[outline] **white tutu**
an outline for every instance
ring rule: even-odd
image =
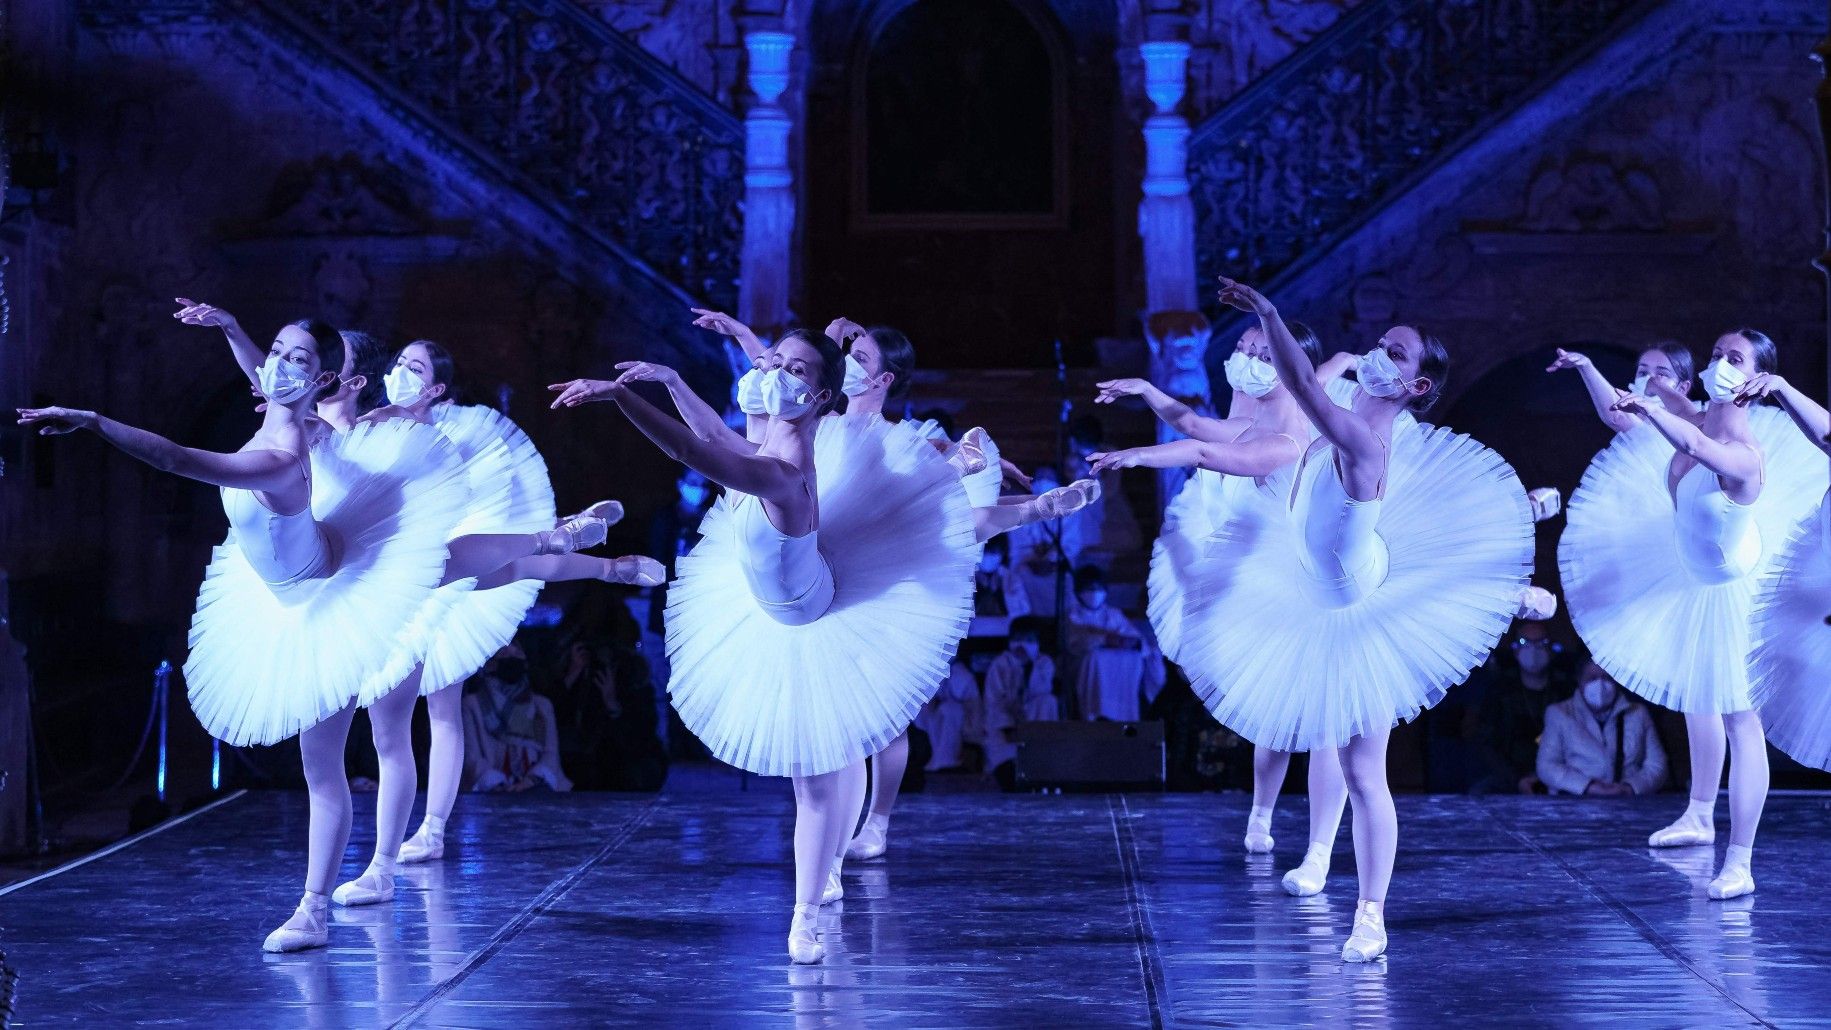
[[[1154,544],[1147,582],[1148,597],[1147,612],[1162,654],[1171,661],[1179,661],[1183,632],[1184,607],[1187,602],[1190,581],[1209,535],[1215,530],[1217,516],[1224,522],[1230,502],[1236,494],[1253,492],[1252,481],[1196,467],[1166,509],[1158,538]]]
[[[1148,594],[1147,613],[1164,657],[1178,663],[1190,583],[1208,536],[1231,516],[1231,506],[1252,495],[1260,487],[1249,479],[1227,475],[1197,467],[1166,508],[1159,536],[1154,545],[1147,582]],[[1357,385],[1351,380],[1336,377],[1325,384],[1325,392],[1338,406],[1349,407]],[[1417,425],[1410,412],[1400,412],[1395,421],[1395,431],[1409,431]],[[1282,488],[1288,492],[1289,477],[1282,480]]]
[[[881,750],[903,731],[948,675],[950,657],[971,620],[973,579],[978,553],[971,511],[957,472],[915,428],[878,419],[826,418],[819,422],[815,444],[820,525],[817,545],[832,574],[836,592],[829,610],[810,624],[789,627],[772,619],[756,601],[741,570],[729,497],[721,498],[701,523],[702,540],[678,562],[666,615],[671,700],[686,726],[722,761],[760,775],[812,775],[834,771]]]
[[[1596,662],[1622,685],[1652,703],[1688,714],[1729,713],[1752,709],[1747,667],[1754,596],[1792,530],[1826,491],[1827,475],[1822,456],[1777,408],[1751,409],[1750,422],[1765,457],[1766,481],[1753,509],[1763,554],[1753,574],[1725,583],[1701,584],[1685,570],[1677,546],[1675,505],[1667,480],[1674,447],[1649,423],[1621,434],[1593,460],[1570,501],[1559,551],[1562,588],[1571,621]]]
[[[448,534],[462,513],[469,492],[456,454],[445,437],[430,427],[399,420],[329,435],[311,450],[313,515],[330,536],[337,565],[332,575],[271,588],[249,564],[232,535],[216,550],[201,587],[184,672],[192,709],[209,733],[233,745],[271,744],[301,732],[356,700],[366,704],[411,672],[413,662],[396,647],[397,638],[431,595],[443,574]]]
[[[1750,671],[1753,700],[1760,708],[1768,740],[1798,762],[1831,772],[1831,627],[1826,621],[1831,615],[1831,494],[1827,494],[1816,513],[1800,523],[1782,550],[1772,574],[1757,601],[1753,624],[1754,647]]]
[[[1299,556],[1300,540],[1288,504],[1295,467],[1285,468],[1237,500],[1226,520],[1209,535],[1183,576],[1186,593],[1179,664],[1218,721],[1256,744],[1290,752],[1342,746],[1356,736],[1384,730],[1435,704],[1487,656],[1511,623],[1532,568],[1533,534],[1527,494],[1511,468],[1492,451],[1465,436],[1403,418],[1394,424],[1388,482],[1377,525],[1388,552],[1388,573],[1380,585],[1359,601],[1344,608],[1327,608],[1312,597]]]
[[[452,535],[533,533],[554,528],[555,506],[547,466],[531,440],[512,421],[489,406],[435,406],[436,424],[453,442],[463,456],[473,485],[473,503]],[[475,579],[465,579],[440,588],[450,603],[437,618],[424,641],[424,665],[419,689],[424,696],[466,680],[513,637],[545,584],[534,580],[521,580],[486,590],[474,590]]]

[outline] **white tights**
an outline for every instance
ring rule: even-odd
[[[300,733],[299,737],[302,765],[308,788],[309,808],[308,862],[304,890],[327,898],[333,890],[351,830],[351,797],[345,765],[345,748],[356,705],[352,704]]]
[[[1348,797],[1348,791],[1337,752],[1325,750],[1311,753],[1308,774],[1310,844],[1333,846]],[[1254,779],[1253,784],[1252,815],[1249,819],[1249,834],[1261,826],[1260,832],[1270,834],[1270,818],[1287,774],[1291,753],[1255,745],[1253,756]]]
[[[794,835],[795,874],[795,904],[819,906],[833,863],[851,836],[854,817],[863,798],[865,787],[865,767],[862,759],[836,772],[792,778],[796,804]]]
[[[1730,758],[1728,785],[1732,845],[1752,848],[1768,792],[1770,775],[1764,731],[1757,711],[1726,714],[1686,714],[1686,722],[1692,777],[1690,796],[1693,807],[1713,811],[1726,757]],[[1714,818],[1706,820],[1706,826],[1714,825]]]
[[[1395,860],[1398,835],[1396,812],[1386,775],[1387,749],[1390,733],[1388,729],[1353,738],[1336,752],[1353,808],[1353,838],[1359,887],[1359,901],[1383,907]]]

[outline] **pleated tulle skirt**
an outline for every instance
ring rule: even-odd
[[[1800,763],[1831,772],[1831,621],[1831,527],[1831,497],[1828,493],[1817,511],[1799,524],[1785,545],[1756,603],[1753,624],[1753,653],[1750,669],[1753,702],[1759,706],[1769,741]]]
[[[1752,505],[1763,554],[1750,574],[1725,582],[1701,582],[1688,571],[1678,551],[1675,508],[1667,477],[1675,449],[1648,423],[1620,435],[1594,459],[1570,501],[1559,553],[1562,588],[1570,619],[1595,661],[1628,690],[1655,704],[1689,714],[1725,714],[1752,709],[1749,669],[1755,599],[1781,547],[1826,491],[1827,474],[1822,457],[1778,409],[1757,408],[1749,416],[1764,455],[1766,476],[1761,495]]]
[[[833,576],[832,604],[812,623],[790,627],[771,618],[753,596],[739,562],[738,541],[729,498],[721,498],[701,524],[702,539],[679,561],[666,612],[671,700],[686,726],[722,761],[760,775],[812,775],[834,771],[879,751],[905,729],[948,674],[949,660],[972,617],[973,572],[979,552],[969,503],[957,472],[914,428],[877,419],[825,418],[819,424],[815,445],[820,520],[818,547]]]
[[[237,746],[273,743],[295,735],[355,701],[367,705],[404,679],[416,662],[396,645],[409,623],[423,612],[445,570],[447,537],[465,510],[470,490],[455,450],[435,428],[406,421],[393,421],[326,436],[312,451],[312,512],[329,540],[334,565],[330,574],[283,587],[271,587],[257,575],[232,535],[215,550],[200,590],[184,672],[191,707],[212,735]]]
[[[1498,455],[1466,436],[1406,420],[1395,424],[1387,488],[1375,529],[1387,547],[1387,573],[1363,598],[1345,607],[1329,607],[1307,583],[1299,552],[1300,538],[1288,506],[1293,469],[1284,469],[1241,497],[1196,550],[1184,574],[1185,600],[1179,663],[1217,721],[1257,744],[1289,752],[1338,747],[1353,738],[1387,729],[1435,704],[1489,654],[1511,623],[1532,569],[1533,534],[1526,493],[1512,470]]]
[[[547,465],[529,437],[507,417],[489,407],[444,405],[434,409],[439,415],[438,424],[466,456],[472,477],[474,501],[454,535],[465,533],[506,534],[532,533],[554,528],[555,506]],[[464,682],[512,639],[545,584],[526,579],[485,590],[475,590],[475,579],[464,579],[440,588],[449,598],[431,621],[423,642],[424,655],[420,691],[424,695]]]

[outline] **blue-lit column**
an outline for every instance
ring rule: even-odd
[[[754,99],[746,115],[746,186],[738,317],[768,339],[781,331],[791,319],[788,304],[795,207],[788,143],[792,120],[779,102],[789,83],[789,60],[795,38],[788,33],[777,31],[749,31],[743,36],[748,56],[748,83]]]
[[[1184,95],[1190,44],[1180,41],[1154,41],[1141,44],[1140,51],[1144,64],[1146,93],[1156,109],[1145,125],[1146,167],[1139,213],[1139,230],[1144,246],[1147,312],[1197,310],[1194,258],[1194,217],[1187,175],[1187,144],[1191,129],[1186,119],[1175,110]]]
[[[1140,45],[1146,93],[1155,110],[1144,125],[1146,159],[1138,224],[1143,247],[1146,294],[1145,334],[1152,351],[1152,380],[1160,389],[1200,410],[1210,407],[1210,390],[1204,362],[1209,328],[1198,307],[1195,265],[1194,216],[1187,170],[1188,121],[1176,110],[1185,93],[1190,44],[1175,40],[1153,40]],[[1187,478],[1187,470],[1171,469],[1159,474],[1160,499],[1166,505]],[[1160,443],[1178,437],[1176,433],[1160,421],[1158,431]]]

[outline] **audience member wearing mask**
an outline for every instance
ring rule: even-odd
[[[930,772],[958,768],[964,764],[963,744],[969,739],[977,740],[980,717],[980,697],[978,683],[970,670],[957,657],[951,664],[950,673],[935,696],[919,713],[917,721],[931,740],[931,757],[925,768]]]
[[[526,656],[513,642],[493,656],[464,698],[465,759],[467,775],[475,791],[521,791],[543,785],[554,791],[570,791],[573,786],[561,770],[557,723],[551,702],[529,689]]]
[[[1548,706],[1569,696],[1573,688],[1568,667],[1562,659],[1562,646],[1549,639],[1545,626],[1541,622],[1522,621],[1494,657],[1471,676],[1471,684],[1479,686],[1477,744],[1483,768],[1470,789],[1475,793],[1539,793],[1544,791],[1535,774],[1539,740]]]
[[[1011,568],[1009,560],[1010,546],[1007,536],[1000,535],[987,540],[975,576],[974,604],[976,617],[983,619],[1014,619],[1031,614],[1031,605],[1023,584]],[[998,633],[1006,632],[1007,624],[998,625]],[[992,633],[982,633],[976,628],[973,635],[997,635]]]
[[[1538,776],[1554,795],[1627,796],[1657,792],[1667,780],[1667,759],[1647,707],[1624,691],[1597,664],[1586,662],[1577,694],[1548,708],[1536,761]]]
[[[1030,614],[1053,617],[1057,614],[1056,600],[1057,538],[1059,533],[1062,559],[1072,568],[1083,548],[1083,528],[1090,519],[1087,508],[1063,519],[1033,523],[1018,528],[1007,534],[1010,566],[1022,588]],[[1060,475],[1053,466],[1045,465],[1035,469],[1032,481],[1032,491],[1039,496],[1061,486]]]
[[[1039,620],[1027,617],[1013,620],[1007,648],[993,659],[986,672],[981,739],[988,768],[1005,791],[1014,790],[1016,747],[1011,733],[1020,722],[1059,720],[1059,704],[1054,694],[1055,669],[1053,660],[1040,652]]]
[[[1074,572],[1074,594],[1068,614],[1068,650],[1074,664],[1074,678],[1081,718],[1137,721],[1148,677],[1147,662],[1152,660],[1142,634],[1120,610],[1109,605],[1105,576],[1096,566],[1086,565]],[[1154,685],[1161,685],[1161,676],[1157,676]]]

